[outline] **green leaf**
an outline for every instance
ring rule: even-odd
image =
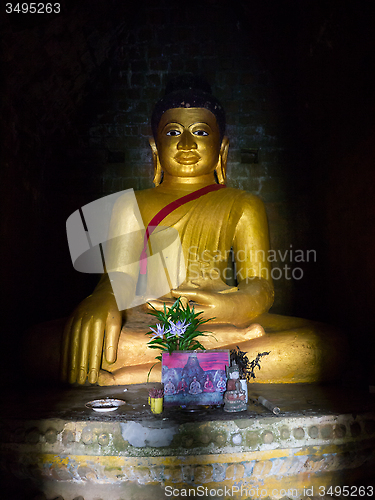
[[[153,310],[148,313],[155,317],[162,326],[167,330],[172,320],[175,324],[178,321],[184,321],[189,324],[184,335],[181,337],[174,335],[169,332],[165,332],[164,338],[156,338],[149,340],[148,344],[149,348],[158,349],[163,352],[167,352],[171,353],[176,350],[191,350],[198,349],[205,350],[205,347],[195,338],[202,337],[211,336],[215,338],[210,332],[202,331],[198,330],[199,326],[204,324],[211,320],[201,318],[202,312],[195,313],[194,305],[190,308],[188,303],[185,308],[181,303],[180,298],[177,298],[171,307],[168,308],[164,302],[163,312],[156,310],[154,306],[150,305]],[[157,329],[157,325],[150,325],[151,328]],[[146,334],[149,335],[154,332],[151,331]],[[160,355],[155,359],[161,359]]]
[[[168,347],[162,347],[153,345],[151,346],[147,346],[151,349],[158,349],[164,351],[168,350]]]

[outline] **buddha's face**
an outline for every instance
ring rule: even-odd
[[[210,111],[204,108],[177,108],[167,110],[163,115],[158,126],[157,141],[157,150],[162,170],[168,174],[180,177],[196,177],[213,172],[218,163],[221,147],[220,132],[215,115]]]

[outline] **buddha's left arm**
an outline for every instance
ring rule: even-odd
[[[235,208],[239,212],[238,221],[235,228],[232,244],[236,263],[236,269],[238,285],[238,290],[230,293],[219,293],[204,289],[188,290],[172,290],[171,294],[175,297],[182,295],[196,303],[195,310],[203,313],[204,319],[215,318],[214,323],[228,323],[240,327],[248,325],[259,315],[269,310],[273,302],[274,294],[268,259],[269,242],[268,235],[268,226],[264,206],[260,199],[246,192]]]
[[[240,217],[236,226],[233,244],[233,249],[236,266],[236,276],[241,297],[241,302],[250,316],[254,317],[268,311],[272,305],[274,297],[274,292],[271,275],[271,270],[269,260],[269,239],[268,224],[265,210],[263,202],[256,196],[247,193],[242,202],[242,212]]]

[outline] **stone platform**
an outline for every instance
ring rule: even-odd
[[[208,409],[192,412],[169,408],[160,415],[153,415],[147,405],[148,385],[123,387],[83,387],[66,390],[39,389],[13,392],[2,399],[2,420],[0,430],[1,451],[0,466],[4,478],[0,498],[29,499],[99,500],[158,499],[192,497],[225,499],[288,498],[296,499],[321,498],[330,493],[336,494],[336,498],[371,498],[375,466],[375,395],[359,389],[311,385],[277,385],[249,384],[249,396],[255,400],[260,394],[280,407],[281,413],[278,417],[262,406],[250,400],[247,411],[239,413],[225,413],[222,408]],[[104,397],[112,397],[126,400],[126,405],[111,413],[97,413],[85,407],[85,402]]]

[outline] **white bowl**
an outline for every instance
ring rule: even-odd
[[[91,401],[86,403],[85,406],[88,408],[98,412],[108,412],[116,410],[121,406],[125,404],[125,401],[117,399],[106,398],[104,399],[100,399]]]

